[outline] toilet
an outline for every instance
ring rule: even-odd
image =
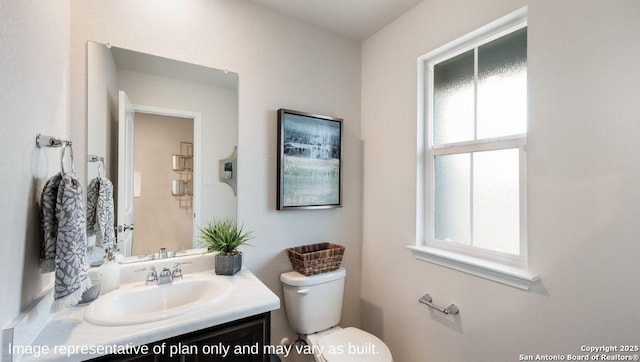
[[[359,329],[351,327],[342,328],[338,326],[341,316],[346,270],[341,268],[334,271],[309,276],[305,276],[295,271],[281,274],[280,279],[283,285],[284,297],[287,317],[290,325],[299,335],[304,335],[310,351],[312,351],[316,362],[355,362],[359,361],[374,362],[393,362],[390,351],[383,341],[371,334]]]

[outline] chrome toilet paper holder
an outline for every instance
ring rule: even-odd
[[[437,305],[432,302],[433,301],[432,297],[428,294],[423,295],[418,301],[421,303],[426,305],[436,310],[445,314],[449,314],[454,315],[459,314],[459,309],[455,304],[451,304],[447,307],[442,307]]]

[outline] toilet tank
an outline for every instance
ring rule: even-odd
[[[280,279],[283,285],[284,298],[287,317],[291,326],[298,334],[310,334],[330,328],[339,324],[341,317],[344,289],[344,284],[346,273],[345,269],[341,268],[334,271],[310,276],[306,276],[294,271],[281,274]]]

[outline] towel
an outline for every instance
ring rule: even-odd
[[[41,197],[40,207],[41,215],[41,226],[42,234],[40,254],[41,262],[41,273],[51,272],[55,270],[55,262],[58,226],[55,212],[57,195],[62,175],[59,173],[49,179],[45,184]]]
[[[92,284],[88,275],[87,249],[85,216],[82,187],[76,176],[71,173],[54,175],[45,185],[41,199],[43,242],[41,254],[44,256],[43,271],[55,271],[54,300],[52,311],[56,312],[70,306],[76,305],[80,300],[83,294]]]
[[[105,244],[111,244],[116,242],[114,223],[114,211],[113,184],[107,178],[101,177],[97,177],[92,180],[87,188],[87,232],[95,232],[96,236],[95,246],[102,246]]]

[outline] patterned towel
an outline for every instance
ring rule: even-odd
[[[113,184],[107,178],[101,177],[97,177],[92,180],[87,188],[87,232],[95,231],[96,235],[96,246],[102,246],[105,244],[110,244],[116,241],[114,225],[114,211]]]
[[[41,263],[41,272],[43,273],[55,271],[55,261],[57,240],[58,226],[55,211],[57,195],[62,175],[59,173],[49,179],[45,184],[41,197],[40,207],[41,215],[41,224],[42,236],[40,253]]]
[[[43,271],[55,271],[54,302],[51,310],[55,312],[78,303],[85,291],[92,285],[88,275],[87,248],[85,218],[82,187],[78,179],[71,172],[63,175],[58,174],[52,177],[45,185],[41,199],[43,242],[41,254],[44,260],[42,267]]]

